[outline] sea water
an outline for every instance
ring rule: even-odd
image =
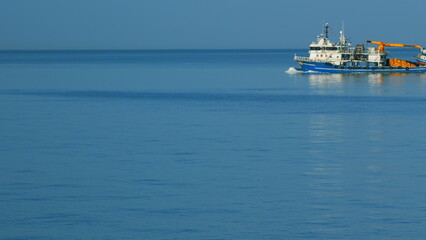
[[[294,54],[303,55],[304,50],[196,50],[118,51],[0,51],[0,239],[336,239],[423,239],[426,235],[426,74],[302,74],[287,70],[298,65],[292,59]],[[413,57],[416,52],[400,51],[406,57]]]

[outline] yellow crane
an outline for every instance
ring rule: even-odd
[[[380,52],[384,52],[385,47],[409,47],[420,48],[421,53],[423,51],[423,47],[419,45],[408,44],[390,43],[386,43],[379,41],[367,41],[367,43],[378,44],[377,50]],[[404,68],[412,67],[416,67],[416,64],[405,60],[397,59],[387,59],[389,60],[388,64],[392,67],[406,67]]]
[[[410,47],[421,48],[419,49],[423,50],[423,47],[419,45],[408,44],[390,43],[386,43],[379,41],[367,41],[367,43],[378,44],[377,50],[381,52],[384,52],[385,47]]]

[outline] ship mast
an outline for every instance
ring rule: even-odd
[[[324,32],[326,40],[327,38],[328,40],[328,27],[329,29],[328,23],[325,23]]]

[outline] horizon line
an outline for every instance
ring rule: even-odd
[[[242,51],[258,51],[260,50],[265,51],[269,51],[292,50],[303,50],[307,48],[160,48],[156,49],[122,48],[98,48],[100,49],[94,48],[87,48],[77,49],[79,48],[67,49],[58,48],[56,49],[0,49],[0,52],[11,51],[233,51],[237,50]]]

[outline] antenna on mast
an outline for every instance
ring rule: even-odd
[[[328,23],[325,23],[325,28],[324,26],[325,30],[325,38],[328,39],[328,27],[329,29]]]

